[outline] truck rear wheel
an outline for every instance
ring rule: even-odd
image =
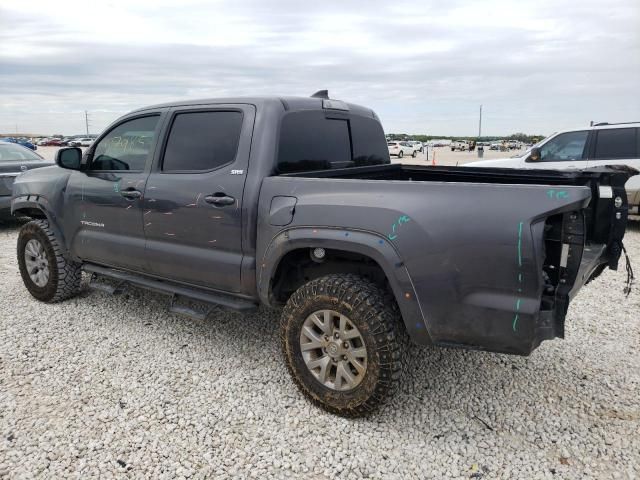
[[[281,320],[281,333],[283,353],[289,370],[297,386],[313,403],[333,413],[345,416],[360,416],[374,409],[387,398],[394,389],[401,372],[401,320],[381,289],[358,276],[337,274],[315,279],[302,286],[291,296],[284,309]]]
[[[26,224],[21,228],[18,239],[17,252],[20,273],[25,286],[32,296],[39,300],[52,303],[69,298],[77,294],[80,288],[81,274],[81,264],[66,259],[61,253],[61,249],[53,231],[46,220],[35,220]]]

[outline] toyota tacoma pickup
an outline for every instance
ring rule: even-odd
[[[171,310],[205,319],[210,305],[246,311],[261,305],[283,308],[279,327],[284,359],[295,383],[306,396],[329,411],[346,416],[364,415],[387,397],[399,379],[405,334],[416,343],[528,355],[544,340],[564,336],[567,307],[580,288],[606,268],[617,268],[628,215],[624,183],[633,172],[624,167],[577,171],[437,167],[391,164],[382,125],[373,110],[329,98],[324,90],[309,98],[263,97],[188,101],[147,107],[126,115],[107,128],[84,154],[77,148],[61,148],[54,166],[28,171],[15,179],[11,213],[34,218],[20,230],[17,251],[20,272],[27,290],[38,300],[55,303],[79,293],[82,270],[90,275],[90,285],[115,294],[132,285],[168,294]]]

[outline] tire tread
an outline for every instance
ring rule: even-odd
[[[280,332],[283,352],[288,369],[298,388],[316,405],[338,415],[349,417],[363,416],[377,408],[396,390],[401,376],[402,363],[401,358],[403,326],[393,298],[376,285],[354,274],[332,274],[311,281],[302,286],[291,296],[282,313]],[[298,375],[293,367],[287,342],[287,334],[292,322],[299,321],[294,314],[306,301],[319,296],[335,298],[351,306],[353,312],[357,312],[366,323],[377,347],[379,374],[376,384],[370,396],[362,403],[345,408],[338,407],[326,402],[309,389]]]

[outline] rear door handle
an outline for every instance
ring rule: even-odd
[[[221,192],[214,193],[216,194],[206,196],[204,199],[207,203],[217,206],[227,206],[235,204],[235,198],[227,195]]]
[[[142,192],[139,191],[134,189],[129,189],[127,190],[123,190],[120,192],[123,197],[133,200],[134,199],[138,199],[142,197]]]

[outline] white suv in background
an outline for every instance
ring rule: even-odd
[[[606,165],[625,165],[640,170],[640,122],[614,124],[600,123],[588,128],[562,131],[548,137],[519,156],[508,159],[489,160],[468,163],[464,166],[483,167],[547,169],[581,169]],[[636,175],[627,180],[626,187],[630,214],[640,215],[640,175]]]
[[[401,158],[406,155],[411,156],[415,158],[417,155],[417,148],[409,142],[405,141],[388,141],[388,147],[389,155],[391,156],[395,155]]]
[[[407,143],[411,144],[418,152],[423,153],[424,149],[424,145],[422,142],[418,141],[408,141]]]
[[[69,141],[69,145],[74,146],[82,146],[86,147],[91,146],[91,145],[95,139],[93,138],[79,138],[81,139],[76,139]]]

